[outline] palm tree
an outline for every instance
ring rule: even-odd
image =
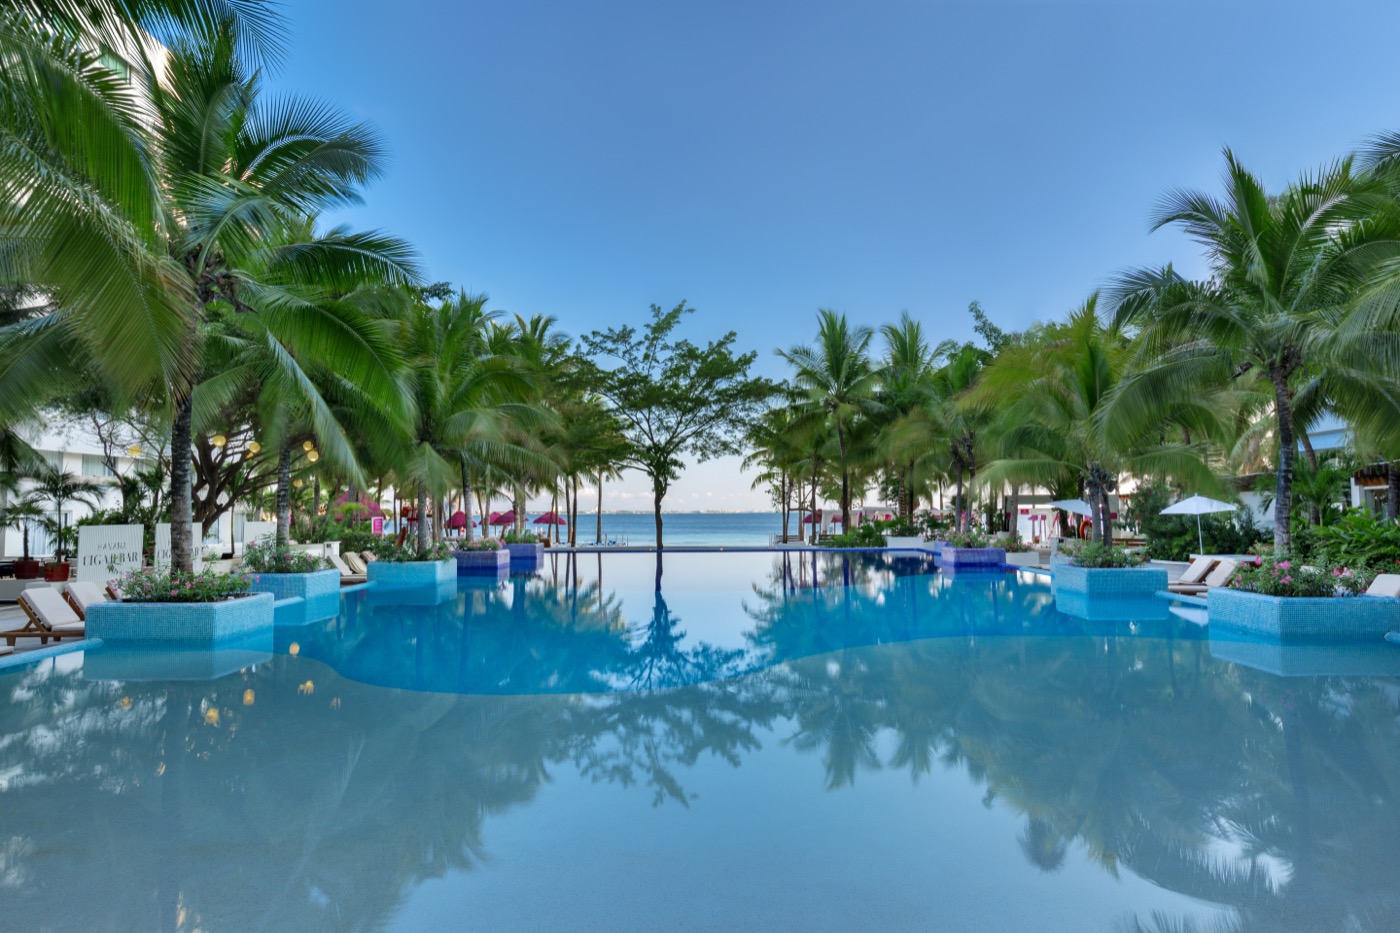
[[[916,482],[915,475],[916,465],[929,449],[927,425],[921,416],[928,411],[928,401],[933,390],[933,351],[926,342],[922,326],[904,311],[897,324],[883,326],[880,331],[886,341],[879,398],[886,409],[881,429],[880,447],[891,464],[896,483],[898,511],[901,516],[912,515]]]
[[[384,148],[374,132],[313,100],[275,100],[260,94],[260,79],[242,52],[240,21],[224,19],[193,41],[181,36],[171,43],[163,80],[149,83],[150,139],[140,152],[145,210],[119,216],[124,256],[133,256],[140,275],[108,267],[86,269],[129,282],[145,304],[95,301],[89,305],[60,289],[56,295],[57,312],[14,327],[5,355],[24,353],[26,362],[0,371],[0,378],[24,389],[21,398],[51,386],[64,361],[85,353],[117,389],[133,395],[159,389],[171,411],[172,564],[188,571],[192,557],[191,446],[194,390],[199,381],[209,320],[219,308],[253,314],[279,302],[297,303],[283,283],[331,280],[378,263],[352,235],[286,247],[281,232],[318,210],[356,201],[360,187],[381,172]],[[404,281],[417,277],[410,256],[400,256],[377,271]],[[272,281],[259,281],[255,272],[274,269],[280,274]]]
[[[1124,416],[1130,407],[1111,408],[1129,375],[1130,347],[1119,330],[1104,327],[1097,318],[1095,294],[1063,324],[1044,325],[1019,345],[1005,349],[984,373],[965,401],[970,405],[1000,405],[997,448],[1002,455],[981,474],[983,483],[1028,483],[1053,488],[1076,484],[1093,509],[1095,541],[1112,542],[1112,528],[1108,495],[1115,490],[1120,475],[1169,476],[1203,489],[1214,490],[1218,481],[1204,461],[1200,445],[1179,440],[1182,426],[1191,429],[1199,439],[1217,428],[1209,400],[1159,398],[1154,406],[1132,406],[1137,420],[1129,425]],[[1105,423],[1111,413],[1120,419],[1113,425]]]
[[[517,441],[521,433],[551,423],[550,415],[534,401],[536,382],[513,358],[489,351],[486,331],[494,316],[485,310],[486,296],[462,294],[435,307],[420,301],[413,304],[401,326],[399,341],[405,355],[405,379],[413,404],[408,434],[397,442],[396,450],[383,452],[380,459],[397,462],[399,477],[415,485],[418,509],[418,548],[422,551],[428,548],[429,532],[426,516],[429,496],[440,496],[479,469],[509,467],[516,470],[552,468],[546,458]]]
[[[876,397],[879,375],[867,354],[874,333],[865,326],[850,327],[845,315],[826,309],[818,311],[818,337],[815,346],[796,346],[786,351],[779,350],[778,355],[795,368],[793,381],[812,411],[818,412],[830,423],[836,439],[841,479],[840,502],[843,528],[850,528],[851,478],[848,443],[855,421],[881,411],[883,407]]]
[[[1180,190],[1167,195],[1153,219],[1153,229],[1177,225],[1205,249],[1212,275],[1206,281],[1187,281],[1171,268],[1133,271],[1119,278],[1112,300],[1115,325],[1138,327],[1143,363],[1121,394],[1108,420],[1136,421],[1153,399],[1190,397],[1204,387],[1261,379],[1272,396],[1273,429],[1278,450],[1274,503],[1274,547],[1282,553],[1290,549],[1294,465],[1298,447],[1297,398],[1301,384],[1318,377],[1354,381],[1369,361],[1394,362],[1394,336],[1369,327],[1347,329],[1348,313],[1396,238],[1395,211],[1377,209],[1385,188],[1376,178],[1354,174],[1351,159],[1341,160],[1273,195],[1226,150],[1225,198]],[[1393,397],[1375,399],[1393,423]]]
[[[100,505],[104,487],[95,482],[57,468],[51,468],[39,472],[33,476],[34,483],[28,494],[36,503],[49,502],[53,507],[52,527],[55,537],[55,559],[61,563],[65,557],[63,540],[64,524],[62,518],[63,506],[69,502],[79,502],[95,509]]]

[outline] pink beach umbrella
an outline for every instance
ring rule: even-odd
[[[538,525],[543,524],[566,525],[567,521],[562,517],[552,511],[550,511],[536,518],[533,523]]]
[[[447,528],[452,529],[464,529],[466,526],[466,517],[464,511],[458,510],[451,515],[447,523]]]
[[[493,513],[489,524],[497,526],[507,526],[515,524],[515,514],[513,510],[503,513]]]

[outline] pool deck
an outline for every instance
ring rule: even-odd
[[[16,638],[15,649],[12,653],[0,656],[0,671],[29,664],[35,661],[93,647],[102,643],[92,639],[65,639],[60,642],[41,643],[38,637]],[[0,605],[0,632],[24,627],[27,618],[17,604]]]

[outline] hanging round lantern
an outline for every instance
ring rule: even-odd
[[[262,448],[260,444],[255,440],[249,442],[246,448],[249,454],[258,454]]]
[[[303,488],[304,484],[304,480],[298,478],[292,481],[292,485],[294,488],[299,489]]]
[[[312,449],[307,454],[307,460],[310,462],[317,462],[319,459],[319,454],[316,450]]]
[[[211,439],[211,445],[221,448],[227,445],[227,437],[221,434],[216,434]]]
[[[308,439],[309,440],[304,441],[302,446],[303,450],[308,452],[312,451],[315,445],[313,441]]]
[[[140,458],[142,451],[140,444],[132,444],[127,448],[127,452],[132,459]]]

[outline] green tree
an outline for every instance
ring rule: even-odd
[[[836,439],[841,482],[840,505],[843,529],[851,527],[851,437],[860,421],[882,411],[883,407],[877,396],[879,373],[868,355],[873,333],[869,328],[861,326],[851,328],[844,314],[821,308],[818,313],[818,336],[814,346],[796,346],[786,351],[778,350],[779,356],[795,368],[793,382],[812,411],[821,413],[829,422]]]
[[[662,506],[667,490],[684,468],[683,456],[692,456],[701,462],[720,455],[741,453],[739,441],[746,426],[757,416],[773,389],[769,381],[748,375],[756,353],[734,353],[735,332],[702,346],[673,336],[684,316],[693,312],[683,301],[668,312],[652,304],[650,321],[639,331],[630,325],[587,334],[581,342],[597,368],[594,378],[598,394],[607,400],[622,424],[629,450],[621,462],[646,474],[652,483],[657,549],[664,548]],[[600,364],[604,359],[613,362],[610,367]]]

